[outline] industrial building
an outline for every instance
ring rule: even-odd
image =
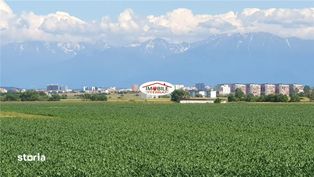
[[[203,83],[196,83],[195,86],[198,91],[205,91],[206,89],[205,88],[205,84]]]

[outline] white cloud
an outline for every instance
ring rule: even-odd
[[[48,15],[44,17],[42,22],[39,28],[47,32],[54,33],[76,33],[83,32],[87,29],[86,22],[65,12],[59,12],[58,10],[58,12],[51,14]]]
[[[183,34],[187,33],[192,32],[198,28],[200,24],[209,20],[210,16],[208,15],[194,15],[191,10],[182,8],[178,8],[180,9],[176,9],[171,12],[167,13],[167,15],[165,16],[155,16],[151,15],[147,17],[148,21],[154,25],[161,27],[168,28],[175,34]]]
[[[163,15],[157,16],[153,15],[145,16],[136,16],[132,9],[127,9],[121,12],[115,21],[108,17],[103,17],[98,21],[85,21],[66,12],[57,12],[45,15],[38,15],[32,12],[24,12],[21,14],[15,14],[9,6],[2,0],[0,0],[0,31],[1,39],[8,42],[34,40],[39,41],[72,42],[79,42],[83,41],[90,42],[97,42],[104,41],[111,44],[128,44],[154,38],[163,38],[177,42],[182,41],[192,41],[204,39],[213,34],[229,33],[264,32],[269,32],[284,37],[295,37],[307,39],[314,39],[314,8],[294,9],[271,8],[269,9],[247,8],[240,12],[230,12],[219,14],[194,14],[190,9],[182,8],[175,9]]]

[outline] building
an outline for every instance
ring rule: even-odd
[[[203,97],[207,97],[208,95],[207,91],[197,91],[199,92],[197,93]]]
[[[217,92],[212,90],[213,91],[209,91],[209,97],[213,99],[217,98]]]
[[[131,87],[132,92],[138,92],[139,90],[139,86],[137,84],[133,84]]]
[[[227,84],[221,84],[223,85],[219,85],[218,90],[218,94],[222,96],[226,96],[230,94],[231,93],[231,89],[229,85]]]
[[[7,93],[8,91],[4,88],[0,88],[0,93]]]
[[[60,90],[60,86],[56,84],[49,84],[51,85],[47,85],[47,91],[50,92],[58,92]]]
[[[205,88],[205,84],[203,83],[196,83],[195,86],[198,91],[205,91],[206,89]]]
[[[276,93],[278,94],[289,95],[290,93],[290,86],[287,84],[276,84]]]
[[[265,83],[267,84],[262,84],[261,87],[261,93],[264,95],[269,95],[273,94],[272,95],[276,94],[276,86],[275,84],[271,84]]]
[[[247,89],[247,94],[251,94],[255,96],[260,96],[261,94],[261,85],[259,84],[247,84],[247,88],[246,91]]]
[[[190,97],[196,97],[197,91],[195,90],[188,90]]]
[[[240,89],[244,94],[247,94],[247,88],[245,84],[231,84],[231,92],[234,93],[236,89]]]
[[[290,91],[289,89],[290,93],[290,94],[294,93],[298,94],[296,93],[300,93],[304,92],[304,85],[300,84],[290,84]]]
[[[180,84],[175,84],[177,85],[174,85],[175,90],[184,89],[184,85]]]

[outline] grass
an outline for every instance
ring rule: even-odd
[[[59,102],[55,103],[43,102],[32,103],[1,103],[1,118],[0,135],[1,139],[0,146],[1,160],[0,176],[311,176],[314,172],[314,104],[248,104],[244,103],[232,104],[212,104],[192,105],[134,102],[136,103],[120,102]],[[44,154],[48,159],[44,162],[17,162],[17,155],[24,154]],[[22,117],[29,116],[47,116],[53,118],[27,119]],[[15,118],[9,117],[11,113]]]

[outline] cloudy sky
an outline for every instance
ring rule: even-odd
[[[223,1],[204,1],[196,2],[188,1],[180,2],[176,1],[170,2],[166,1],[142,2],[134,1],[126,3],[121,1],[116,2],[90,1],[82,1],[78,2],[70,1],[8,1],[0,0],[0,35],[3,43],[26,41],[78,42],[105,42],[115,45],[127,44],[140,42],[154,38],[163,38],[172,42],[195,41],[204,39],[210,35],[226,33],[269,32],[284,37],[295,37],[305,39],[314,39],[314,1],[252,1],[241,1],[237,2]]]

